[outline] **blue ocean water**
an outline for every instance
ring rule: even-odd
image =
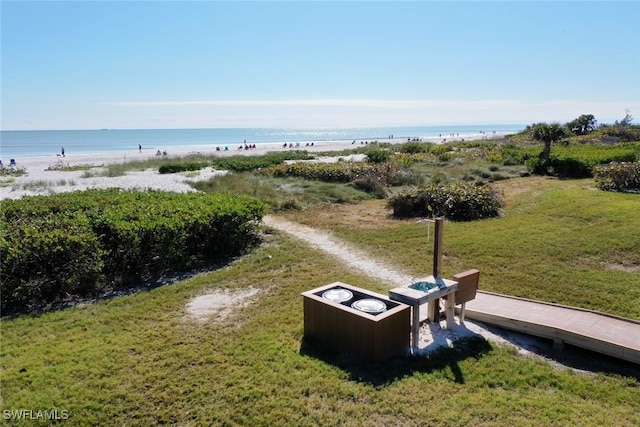
[[[53,155],[60,152],[63,146],[66,153],[85,154],[108,152],[128,152],[137,150],[140,144],[145,150],[170,149],[174,147],[209,147],[242,144],[245,140],[249,144],[352,140],[386,140],[391,134],[395,138],[427,138],[457,134],[461,137],[476,135],[481,132],[514,133],[521,131],[526,125],[504,125],[415,126],[407,127],[383,127],[303,129],[253,128],[172,129],[100,130],[4,131],[0,131],[0,159]]]

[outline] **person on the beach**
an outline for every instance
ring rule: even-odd
[[[64,158],[65,156],[65,151],[64,147],[61,147],[61,154]]]
[[[140,143],[139,145],[139,151],[141,154],[142,151],[142,147]]]

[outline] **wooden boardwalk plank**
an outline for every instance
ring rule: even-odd
[[[466,317],[472,319],[510,329],[570,344],[640,364],[640,322],[581,309],[485,292],[478,292],[476,299],[466,303]]]

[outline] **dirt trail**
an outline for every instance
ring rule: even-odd
[[[366,253],[337,240],[329,234],[298,223],[291,222],[284,219],[272,216],[267,216],[263,218],[265,225],[287,233],[302,241],[327,253],[339,259],[349,266],[364,273],[373,278],[381,280],[389,284],[390,289],[397,287],[404,286],[411,282],[412,277],[397,271],[378,260],[372,258]]]

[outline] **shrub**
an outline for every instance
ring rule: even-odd
[[[501,197],[488,185],[473,185],[464,183],[447,185],[441,184],[433,184],[396,195],[389,200],[388,206],[393,209],[393,215],[400,217],[431,216],[444,217],[456,221],[465,221],[498,216],[502,205]]]
[[[280,178],[285,177],[297,177],[310,180],[317,180],[327,182],[339,182],[346,183],[365,178],[373,177],[384,184],[391,183],[401,170],[399,166],[390,163],[374,164],[362,162],[313,163],[308,163],[298,162],[298,163],[278,165],[258,171],[258,173]]]
[[[367,177],[365,178],[358,179],[353,182],[354,187],[370,194],[373,194],[376,198],[383,199],[386,197],[386,190],[384,185],[378,180],[372,177]]]
[[[48,303],[71,296],[97,294],[105,287],[122,288],[203,263],[234,256],[246,249],[255,240],[255,223],[264,213],[264,205],[256,199],[228,194],[204,194],[198,193],[180,194],[151,191],[145,192],[110,189],[39,196],[3,201],[0,218],[3,228],[0,239],[2,311],[19,311],[29,304]]]
[[[640,140],[640,125],[601,125],[601,132],[605,135],[614,138],[619,141],[625,141],[629,142],[636,141]]]
[[[366,152],[367,157],[367,161],[373,163],[385,163],[391,158],[392,154],[390,150],[382,148],[377,147],[373,147]]]
[[[159,168],[159,173],[162,174],[175,173],[187,171],[193,171],[200,170],[210,165],[205,162],[182,162],[180,163],[173,163],[161,165]]]
[[[438,155],[438,161],[444,163],[451,161],[454,157],[455,159],[455,154],[450,152],[445,152]]]
[[[608,165],[601,165],[594,168],[593,173],[596,185],[599,189],[607,191],[640,191],[640,162],[632,163],[612,163]]]
[[[212,164],[217,169],[229,170],[235,172],[240,172],[249,171],[281,164],[288,160],[309,160],[315,158],[306,151],[295,150],[296,151],[271,152],[261,156],[250,156],[240,155],[215,159]]]
[[[429,144],[418,142],[409,142],[402,144],[399,148],[399,152],[407,154],[425,153],[429,151],[429,147],[433,144]]]
[[[33,218],[26,226],[14,223],[6,227],[0,240],[2,259],[2,277],[1,284],[3,313],[36,301],[53,301],[59,296],[84,294],[93,286],[100,286],[100,279],[103,266],[102,258],[103,252],[97,235],[93,233],[87,217],[74,211],[68,214],[57,215],[53,213],[42,217]]]

